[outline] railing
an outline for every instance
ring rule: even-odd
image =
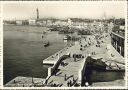
[[[123,36],[118,34],[114,32],[111,33],[121,38],[125,39],[125,37],[123,37]]]

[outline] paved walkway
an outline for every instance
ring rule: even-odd
[[[4,86],[7,87],[34,87],[34,85],[39,86],[43,86],[43,83],[45,79],[39,78],[33,78],[33,84],[32,81],[32,77],[27,77],[19,76],[10,81]]]
[[[65,66],[59,65],[58,70],[60,70],[56,73],[56,77],[55,75],[53,75],[48,79],[48,85],[55,84],[63,87],[67,87],[67,82],[69,82],[71,80],[72,83],[74,81],[75,83],[78,82],[79,75],[79,71],[80,71],[85,59],[88,55],[92,55],[90,56],[95,59],[99,59],[102,58],[101,60],[105,62],[109,66],[114,68],[111,69],[120,69],[118,68],[124,69],[124,58],[114,49],[110,43],[111,41],[109,40],[111,40],[109,36],[107,38],[104,34],[104,37],[99,40],[98,41],[101,44],[97,44],[97,41],[93,36],[87,36],[86,38],[82,38],[80,42],[76,42],[75,45],[64,49],[58,52],[54,55],[48,58],[43,61],[53,61],[54,64],[58,59],[59,58],[58,55],[64,55],[68,53],[70,53],[71,57],[61,61],[65,63]],[[76,59],[76,63],[72,57],[73,54],[83,54],[81,55],[85,57],[83,58]],[[18,84],[12,82],[14,81],[11,81],[6,85],[11,86],[18,86]],[[22,80],[25,81],[21,84],[22,86],[24,82],[25,84],[29,82],[30,84],[31,80],[32,79],[26,79],[28,78]],[[114,56],[113,58],[111,55],[112,53]],[[65,78],[65,73],[66,75],[66,81]],[[43,80],[41,79],[40,79],[41,81]],[[17,82],[17,77],[16,80]],[[98,45],[100,46],[97,46]]]
[[[85,39],[81,39],[81,43],[76,43],[75,46],[73,46],[67,50],[72,54],[81,54],[85,56],[88,56],[90,54],[94,59],[98,59],[102,58],[102,61],[106,62],[108,65],[112,65],[113,62],[115,66],[116,64],[116,68],[115,69],[118,69],[119,66],[121,69],[124,69],[124,65],[121,63],[124,63],[124,59],[113,47],[110,43],[111,41],[110,42],[110,38],[109,36],[107,37],[102,38],[98,41],[100,42],[100,47],[95,46],[97,45],[97,44],[94,38],[94,37],[89,37],[89,38],[87,37],[85,41]],[[68,64],[65,67],[61,66],[58,67],[59,71],[57,76],[54,75],[50,77],[50,79],[48,81],[49,86],[51,84],[60,84],[64,87],[67,87],[67,82],[71,81],[69,80],[73,81],[73,78],[74,77],[74,79],[78,79],[79,72],[82,64],[85,61],[82,59],[80,59],[76,62],[74,62],[73,58],[69,58],[63,61],[64,62]],[[65,81],[64,79],[65,73],[67,77],[70,77],[69,79]],[[113,56],[115,57],[111,57],[111,54],[115,55]],[[80,50],[81,46],[82,44],[82,50]],[[95,54],[91,54],[94,52],[95,52]],[[108,49],[107,47],[109,47],[109,51]],[[90,43],[89,45],[87,44]],[[72,77],[70,76],[74,76],[73,77]],[[88,39],[90,38],[90,40]],[[117,66],[118,64],[118,68]],[[111,68],[113,69],[115,68]]]
[[[67,83],[71,80],[73,83],[73,77],[75,81],[76,80],[77,83],[78,81],[78,76],[79,78],[78,74],[79,76],[79,71],[81,68],[81,64],[85,61],[82,59],[77,59],[77,60],[75,63],[73,58],[69,58],[63,61],[63,62],[68,64],[65,66],[60,66],[58,67],[59,71],[58,70],[56,77],[55,75],[51,76],[52,77],[48,80],[48,84],[50,84],[50,82],[57,84],[62,84],[63,87],[67,87]],[[65,81],[64,79],[66,73],[66,78],[69,78]]]
[[[106,87],[119,86],[125,86],[125,80],[121,79],[117,80],[108,82],[101,82],[93,83],[93,85],[91,86],[98,87],[100,86],[101,87]]]
[[[65,47],[65,48],[59,51],[53,55],[52,55],[49,57],[43,60],[43,64],[55,64],[60,56],[60,55],[64,55],[67,54],[67,48],[69,47]],[[58,55],[59,55],[59,56],[58,57]]]

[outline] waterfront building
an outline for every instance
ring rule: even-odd
[[[29,24],[28,20],[22,20],[22,25],[29,25]]]
[[[67,20],[56,20],[53,25],[66,26],[68,25],[66,21]]]
[[[112,31],[112,29],[114,26],[113,22],[109,22],[111,23],[108,23],[108,32],[111,33]]]
[[[47,24],[47,20],[39,20],[35,23],[37,23],[37,25],[42,26],[46,26]]]
[[[49,26],[53,25],[51,20],[48,19],[47,22],[47,26]]]
[[[62,22],[60,20],[56,20],[58,21],[55,21],[54,25],[62,25],[60,23]]]
[[[29,21],[28,19],[29,25],[36,25],[36,20],[34,19],[30,19]]]
[[[16,21],[14,20],[5,20],[3,21],[4,25],[15,25],[16,23]]]
[[[28,20],[16,20],[16,25],[28,25],[29,24]]]
[[[89,24],[90,24],[89,20],[87,19],[75,18],[71,18],[70,20],[69,18],[67,22],[70,27],[72,27],[80,29],[87,29]]]
[[[37,21],[36,24],[39,26],[43,26],[42,22]]]
[[[69,18],[67,22],[69,26],[70,28],[72,24],[72,20]]]
[[[118,52],[120,54],[123,56],[124,56],[124,52],[125,48],[124,49],[125,41],[125,30],[124,26],[117,26],[119,27],[114,27],[111,34],[111,42],[113,46]]]
[[[16,20],[16,25],[22,25],[22,20]]]

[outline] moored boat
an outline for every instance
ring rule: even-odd
[[[64,36],[63,40],[70,40],[72,38],[68,35]]]
[[[44,48],[45,47],[49,46],[49,42],[45,42],[44,44]]]

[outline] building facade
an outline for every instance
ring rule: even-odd
[[[111,32],[111,42],[113,46],[118,52],[118,53],[124,57],[125,43],[125,30],[123,29],[118,29]]]
[[[36,20],[32,19],[27,21],[29,22],[29,25],[36,25]]]

